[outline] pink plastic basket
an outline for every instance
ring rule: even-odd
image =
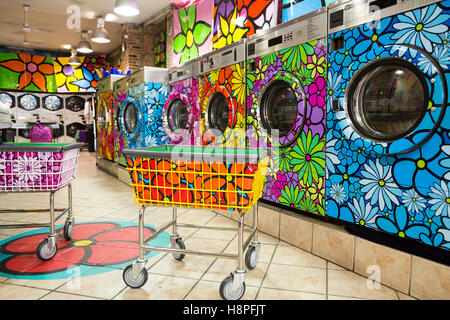
[[[17,192],[40,191],[57,191],[65,186],[73,180],[79,154],[82,144],[6,144],[0,146],[0,192]]]

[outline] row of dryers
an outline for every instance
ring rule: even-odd
[[[74,142],[76,134],[78,130],[86,130],[85,106],[87,102],[92,104],[95,96],[91,93],[80,93],[76,94],[72,93],[43,93],[15,91],[0,91],[0,102],[5,105],[11,107],[11,116],[14,128],[12,132],[14,136],[8,138],[17,142],[30,142],[29,133],[31,127],[38,122],[50,126],[52,129],[53,138],[54,142]]]
[[[447,82],[450,74],[450,1],[387,0],[383,1],[344,0],[337,1],[325,8],[257,34],[168,71],[168,86],[154,83],[155,77],[149,76],[149,85],[143,90],[115,91],[113,97],[119,134],[130,141],[141,135],[143,144],[127,142],[130,147],[169,143],[257,146],[273,144],[275,136],[279,142],[268,173],[263,200],[318,215],[326,215],[356,225],[368,227],[444,249],[450,249],[450,114],[446,110],[449,103]],[[133,76],[116,81],[114,87],[121,88],[119,82],[130,82]],[[123,143],[115,139],[116,151]]]

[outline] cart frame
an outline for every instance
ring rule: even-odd
[[[223,258],[234,259],[238,261],[238,265],[235,271],[231,273],[232,281],[232,288],[233,292],[237,292],[243,287],[245,279],[246,271],[244,264],[244,252],[250,246],[254,247],[255,261],[258,262],[260,243],[258,239],[258,204],[253,205],[253,225],[250,233],[244,243],[244,215],[240,215],[238,223],[238,228],[213,226],[202,225],[181,223],[177,223],[178,207],[172,207],[172,220],[158,228],[155,233],[144,239],[144,216],[147,205],[142,205],[139,211],[139,258],[132,264],[131,273],[131,277],[136,280],[144,268],[147,261],[146,252],[153,251],[166,252],[176,254],[190,254],[211,256]],[[176,248],[177,240],[181,238],[177,230],[178,227],[204,229],[212,229],[226,231],[237,231],[238,239],[238,254],[233,254],[180,248]],[[170,236],[170,240],[172,248],[152,246],[145,244],[152,240],[169,227],[172,227],[172,233]],[[255,266],[247,264],[247,267],[253,269]],[[205,209],[196,209],[200,211]]]

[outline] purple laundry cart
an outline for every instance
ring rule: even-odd
[[[75,221],[72,215],[72,190],[71,181],[73,180],[81,147],[81,143],[67,144],[43,143],[9,143],[0,145],[0,193],[35,192],[50,192],[50,209],[28,209],[0,210],[0,213],[29,213],[50,212],[50,223],[0,225],[0,229],[19,228],[35,228],[46,227],[50,228],[49,236],[40,243],[36,251],[38,257],[42,260],[49,260],[57,253],[56,237],[61,235],[55,229],[55,222],[67,213],[67,218],[63,228],[62,236],[67,240],[71,239]],[[68,208],[55,209],[54,200],[55,193],[66,186],[68,187]]]

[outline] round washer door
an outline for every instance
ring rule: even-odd
[[[131,98],[127,98],[122,104],[120,112],[120,127],[123,134],[129,139],[136,138],[139,134],[140,118],[139,105],[135,99]]]
[[[62,109],[63,107],[63,99],[55,95],[50,95],[43,98],[43,108],[50,111],[57,111]]]
[[[83,110],[84,110],[85,103],[85,99],[79,96],[72,96],[68,98],[66,98],[66,109],[67,109],[74,112],[79,112]]]
[[[217,144],[222,144],[232,138],[234,125],[236,121],[235,106],[231,95],[225,86],[217,85],[211,88],[207,96],[207,104],[205,116],[205,121],[206,129],[204,133],[204,140],[206,144],[214,142]]]
[[[108,123],[107,122],[107,114],[108,112],[106,102],[104,99],[100,99],[102,100],[99,100],[97,111],[97,127],[99,131],[104,131],[107,127]]]
[[[362,138],[382,145],[388,154],[399,154],[409,152],[423,145],[431,136],[435,130],[440,125],[446,109],[430,105],[432,100],[436,105],[438,101],[447,101],[447,87],[445,78],[439,65],[429,54],[419,51],[419,53],[433,65],[437,71],[434,76],[423,73],[412,63],[404,59],[393,57],[378,59],[365,65],[354,75],[347,88],[344,107],[347,120],[354,131]],[[418,131],[427,132],[419,141],[408,139]],[[358,143],[358,139],[352,139],[354,143]]]
[[[164,108],[163,119],[163,123],[167,134],[172,141],[180,141],[187,136],[191,132],[193,124],[193,111],[190,103],[186,96],[182,94],[177,93],[171,95],[168,100]]]
[[[32,94],[24,94],[19,97],[18,105],[19,107],[20,108],[27,111],[32,111],[39,108],[40,106],[40,101],[38,97]]]
[[[280,147],[287,147],[295,142],[302,130],[305,122],[306,105],[304,88],[298,78],[289,72],[284,71],[277,74],[264,86],[258,102],[257,117],[262,129],[267,131],[267,134],[273,139],[278,137]]]
[[[4,92],[0,92],[0,103],[1,103],[11,108],[14,108],[16,103],[15,98],[14,96],[8,93]]]

